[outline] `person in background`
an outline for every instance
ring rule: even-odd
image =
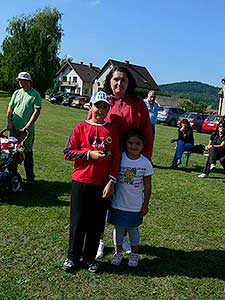
[[[188,120],[187,119],[183,119],[180,123],[178,130],[178,139],[172,139],[170,143],[177,142],[176,148],[172,163],[171,168],[177,168],[181,163],[181,159],[184,151],[189,151],[193,149],[194,145],[194,141],[193,130]]]
[[[217,127],[216,131],[212,133],[212,134],[209,141],[207,147],[204,149],[209,150],[209,153],[207,161],[202,174],[198,175],[199,178],[203,178],[208,177],[209,173],[216,167],[216,162],[218,159],[225,170],[225,122],[220,122]]]
[[[135,90],[137,86],[135,80],[127,68],[119,66],[114,66],[106,77],[103,89],[106,93],[110,95],[110,109],[106,117],[106,121],[110,122],[116,126],[118,130],[119,135],[120,149],[122,152],[125,148],[124,141],[124,136],[127,131],[132,128],[138,128],[142,130],[144,134],[145,138],[145,142],[143,152],[144,155],[150,160],[152,156],[153,141],[152,136],[152,126],[150,120],[148,111],[143,99],[136,94]],[[98,247],[97,258],[102,258],[104,249],[103,234]],[[124,239],[123,247],[126,252],[130,253],[131,249],[127,236]],[[91,115],[89,112],[89,119]]]
[[[144,99],[144,101],[146,105],[149,112],[149,115],[152,126],[152,134],[153,142],[154,144],[155,132],[155,128],[157,120],[158,110],[158,103],[156,101],[156,92],[154,90],[150,90],[146,99]]]
[[[40,115],[42,102],[40,94],[31,86],[31,75],[27,72],[20,72],[16,78],[21,88],[15,91],[12,96],[8,106],[7,115],[8,122],[7,129],[10,130],[12,135],[16,137],[19,141],[23,140],[28,130],[29,134],[27,138],[24,143],[24,165],[27,181],[29,183],[33,184],[35,178],[34,169],[33,150],[33,146],[35,135],[35,123]]]
[[[92,113],[91,119],[80,123],[75,127],[67,142],[64,152],[64,159],[75,162],[72,174],[72,184],[70,204],[70,218],[69,247],[67,257],[62,267],[65,272],[74,272],[78,268],[81,257],[90,272],[97,272],[99,267],[95,259],[101,234],[104,230],[106,214],[109,200],[106,200],[113,194],[120,162],[120,155],[117,129],[112,124],[105,122],[105,118],[109,110],[110,99],[108,95],[101,91],[92,96],[90,101],[91,105],[90,109]]]
[[[128,264],[129,267],[137,267],[139,259],[138,250],[140,239],[139,226],[143,221],[143,217],[148,213],[148,209],[151,193],[151,177],[153,174],[153,168],[151,162],[145,157],[141,153],[143,149],[145,141],[144,135],[140,129],[129,129],[125,136],[126,150],[122,153],[122,157],[117,184],[113,193],[111,203],[112,208],[109,211],[108,218],[108,222],[115,226],[114,242],[115,248],[115,252],[112,258],[111,264],[117,266],[121,263],[123,258],[122,249],[122,245],[124,234],[127,231],[129,235],[132,250]]]

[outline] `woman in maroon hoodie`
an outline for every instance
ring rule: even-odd
[[[128,129],[135,128],[139,128],[144,132],[145,136],[145,146],[143,154],[150,159],[152,155],[152,136],[151,125],[148,111],[144,102],[142,98],[136,95],[135,91],[136,87],[136,83],[134,79],[129,70],[123,67],[115,66],[106,77],[105,83],[103,89],[106,93],[110,95],[110,109],[106,119],[106,121],[111,122],[117,126],[119,134],[122,150],[123,148],[123,139],[124,135]]]

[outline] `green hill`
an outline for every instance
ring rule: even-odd
[[[165,84],[159,85],[160,89],[160,94],[170,96],[174,96],[178,97],[187,98],[196,103],[198,102],[202,102],[213,106],[213,108],[217,108],[219,99],[218,95],[219,87],[215,87],[210,85],[195,81],[189,81],[187,82],[180,82],[169,84]]]

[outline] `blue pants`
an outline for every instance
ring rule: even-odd
[[[126,231],[128,232],[131,245],[132,246],[138,246],[140,241],[140,236],[139,229],[138,225],[137,227],[127,227],[115,226],[114,244],[115,245],[122,245],[124,236],[124,234]]]
[[[194,146],[190,143],[186,143],[183,141],[182,140],[178,140],[177,142],[176,149],[172,163],[172,166],[177,166],[177,162],[179,158],[180,160],[184,151],[190,151],[193,147]]]

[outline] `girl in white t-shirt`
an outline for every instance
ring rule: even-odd
[[[111,264],[117,266],[121,263],[123,258],[122,251],[122,244],[125,231],[128,232],[131,244],[132,252],[128,264],[129,267],[137,267],[139,259],[138,252],[138,248],[140,239],[139,226],[143,222],[143,218],[148,212],[148,206],[151,194],[151,176],[153,173],[153,168],[151,162],[146,157],[141,154],[144,146],[144,135],[140,129],[135,128],[128,131],[125,137],[126,147],[126,152],[123,152],[117,184],[111,202],[112,207],[109,212],[108,218],[108,222],[115,226],[114,235],[115,252],[112,258]]]

